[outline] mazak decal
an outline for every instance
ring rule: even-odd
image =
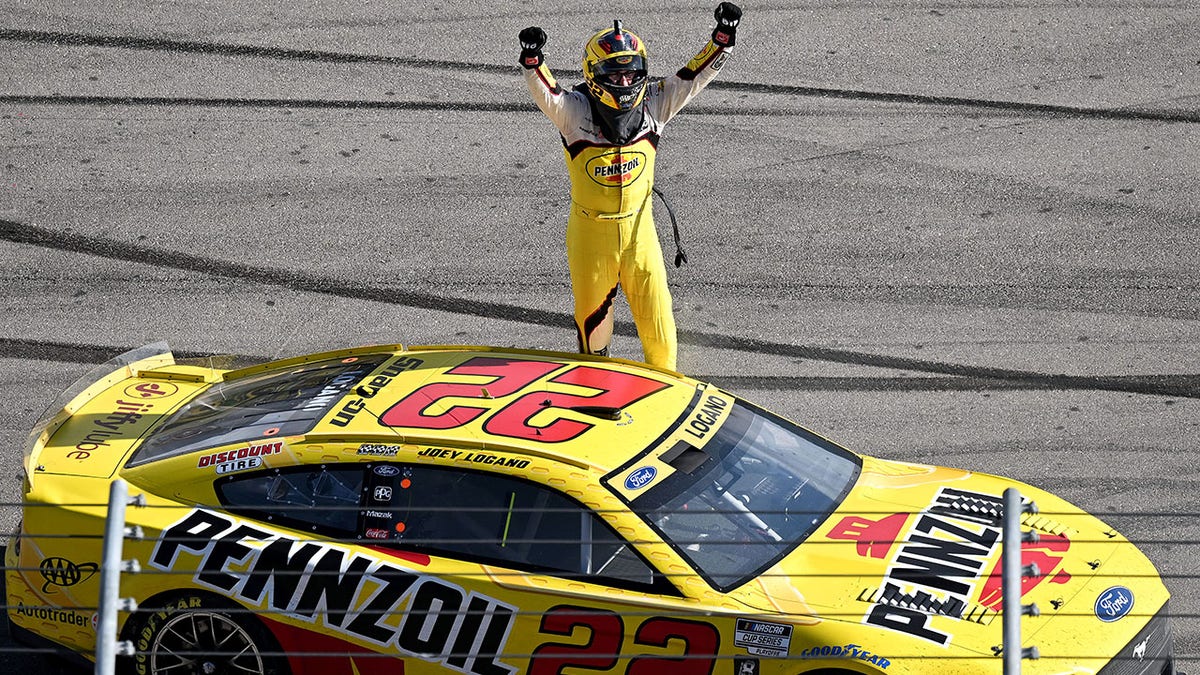
[[[1115,586],[1107,589],[1098,596],[1094,606],[1095,615],[1102,621],[1108,623],[1115,622],[1126,616],[1134,606],[1134,596],[1131,590],[1123,586]]]
[[[869,597],[872,605],[864,617],[864,623],[900,632],[944,646],[950,641],[952,634],[931,625],[935,616],[964,620],[964,611],[975,596],[974,591],[982,576],[983,568],[1000,542],[1002,500],[996,496],[942,487],[928,508],[917,516],[907,535],[892,555],[880,592]]]
[[[149,424],[149,420],[143,422],[143,418],[154,408],[154,403],[120,400],[116,401],[116,408],[111,412],[92,419],[88,432],[83,439],[76,444],[73,450],[65,454],[69,458],[83,460],[89,458],[93,452],[109,445],[108,439],[116,437],[135,438],[139,436],[144,427]]]
[[[630,490],[636,490],[644,487],[652,482],[657,475],[657,470],[652,466],[644,466],[634,470],[628,475],[624,482],[625,487]]]
[[[514,675],[516,668],[501,661],[515,620],[516,608],[484,595],[468,591],[435,576],[423,574],[344,547],[308,539],[299,540],[216,512],[197,509],[163,530],[149,561],[156,569],[194,571],[193,582],[266,611],[276,612],[371,644],[383,652],[396,652],[472,675]]]
[[[178,386],[169,382],[149,382],[134,385],[130,385],[123,390],[126,397],[137,399],[149,399],[166,398],[174,395],[179,391]]]
[[[793,629],[791,625],[748,619],[738,619],[736,623],[734,645],[745,648],[749,653],[759,656],[768,656],[773,657],[786,656],[790,648],[791,638]]]
[[[366,399],[370,399],[375,396],[396,377],[405,372],[416,368],[425,363],[422,359],[407,357],[393,362],[368,381],[355,387],[354,391],[357,396],[343,404],[330,421],[335,426],[344,427],[348,426],[360,412],[366,408]],[[359,454],[366,454],[361,451],[361,447]],[[356,374],[355,379],[360,376]]]
[[[801,658],[812,659],[834,658],[839,659],[855,659],[867,662],[886,670],[890,664],[890,660],[863,648],[862,646],[855,644],[848,644],[844,645],[822,645],[803,650],[800,654]]]
[[[42,560],[39,566],[39,571],[45,582],[41,590],[46,593],[54,593],[53,587],[70,587],[86,581],[96,574],[98,570],[98,564],[93,562],[77,564],[65,558],[59,557],[50,557]]]
[[[218,466],[217,473],[227,473],[238,469],[232,468],[234,463],[238,460],[254,459],[258,463],[253,466],[246,464],[244,468],[254,468],[262,463],[259,457],[281,453],[283,445],[281,441],[277,441],[270,443],[249,445],[245,447],[234,450],[220,452],[202,456],[198,459],[197,468],[204,468],[210,466]],[[226,470],[221,470],[223,465]]]

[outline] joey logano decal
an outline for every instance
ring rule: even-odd
[[[414,657],[469,675],[514,675],[516,668],[500,661],[513,626],[516,608],[490,597],[464,589],[432,575],[424,574],[338,546],[308,539],[299,540],[223,514],[196,509],[162,531],[149,563],[158,570],[194,570],[193,582],[257,608],[299,619],[331,633],[353,636],[383,651]]]

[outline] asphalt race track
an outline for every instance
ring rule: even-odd
[[[1200,198],[1200,12],[1190,0],[989,2],[965,1],[747,2],[736,51],[720,79],[665,129],[657,175],[679,218],[689,263],[669,270],[680,332],[680,370],[737,391],[862,453],[1006,475],[1054,491],[1111,523],[1150,554],[1170,586],[1182,670],[1200,671]],[[618,16],[650,46],[652,76],[673,73],[708,39],[714,3],[612,2],[596,10],[514,1],[377,3],[316,0],[259,7],[229,0],[174,4],[51,0],[0,6],[0,436],[0,527],[9,532],[19,518],[21,446],[46,404],[91,366],[129,348],[165,339],[182,355],[229,353],[269,359],[361,343],[490,344],[564,350],[575,348],[563,238],[568,201],[560,138],[530,102],[516,66],[518,29],[537,23],[550,35],[546,58],[566,85],[579,81],[579,45]],[[64,666],[16,646],[0,635],[0,671],[47,675]],[[641,359],[628,311],[621,304],[615,355]],[[659,202],[655,211],[668,260],[674,255],[667,212]]]

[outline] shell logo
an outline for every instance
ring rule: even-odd
[[[617,150],[594,157],[587,162],[585,169],[589,178],[599,185],[607,187],[615,187],[629,184],[638,180],[647,164],[647,158],[645,153],[626,150]]]

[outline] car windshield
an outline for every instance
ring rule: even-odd
[[[862,462],[855,455],[787,421],[739,402],[716,434],[701,450],[689,446],[668,451],[675,472],[632,502],[633,508],[659,531],[715,588],[725,591],[745,583],[770,567],[810,535],[843,499],[857,477]]]
[[[374,370],[388,358],[386,354],[366,357],[333,359],[263,373],[218,384],[190,401],[163,423],[135,453],[129,462],[130,466],[213,447],[273,437],[283,437],[307,433],[355,384]]]

